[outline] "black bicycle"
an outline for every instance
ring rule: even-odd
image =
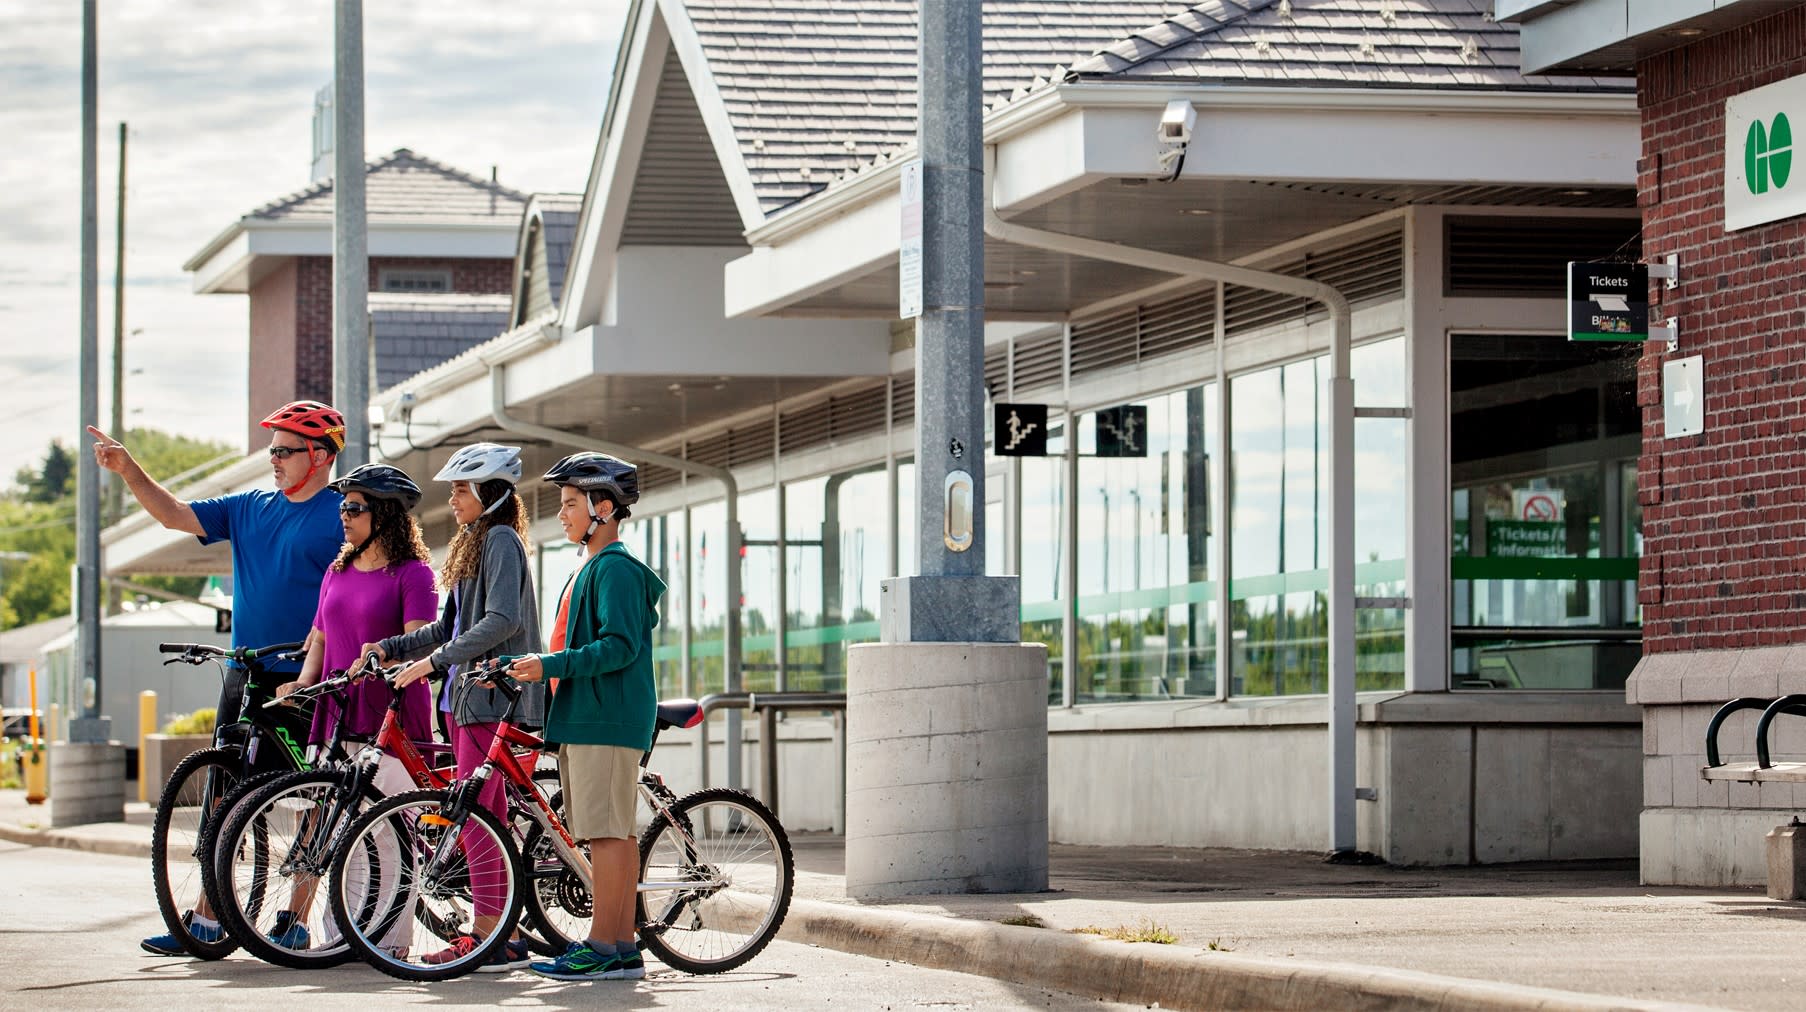
[[[160,913],[167,929],[191,955],[204,959],[221,959],[238,947],[236,939],[222,927],[213,938],[203,939],[194,935],[192,919],[196,913],[211,917],[217,912],[208,890],[213,843],[228,800],[244,794],[233,789],[260,776],[310,768],[305,739],[312,712],[285,707],[273,712],[260,706],[274,694],[267,663],[298,660],[301,643],[287,643],[257,648],[224,648],[210,644],[162,643],[159,652],[174,655],[163,663],[220,664],[223,682],[212,747],[194,752],[175,766],[159,797],[152,833],[152,880]],[[183,911],[179,904],[192,898],[195,907]]]

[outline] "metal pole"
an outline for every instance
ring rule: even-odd
[[[117,193],[116,242],[111,423],[110,431],[117,440],[126,438],[123,399],[123,378],[125,369],[123,360],[126,200],[127,124],[119,123],[119,159]],[[108,491],[107,518],[114,523],[123,515],[124,480],[118,476],[108,475],[106,479]]]
[[[99,419],[97,160],[97,20],[95,0],[83,0],[81,240],[79,399],[82,426],[97,426]],[[78,631],[78,689],[83,720],[71,723],[70,742],[105,743],[111,735],[98,719],[101,694],[100,561],[100,522],[99,467],[92,453],[80,453],[78,473],[76,618]],[[86,702],[85,686],[93,685],[92,702]]]
[[[982,576],[984,572],[984,479],[982,141],[981,4],[922,2],[920,8],[920,95],[918,141],[923,163],[923,313],[917,321],[916,368],[918,572],[925,576]],[[951,473],[968,474],[971,538],[956,548],[944,534]]]
[[[335,0],[334,146],[334,256],[333,311],[334,317],[333,402],[347,420],[347,442],[340,456],[339,474],[368,461],[369,448],[368,412],[369,384],[368,260],[367,251],[364,147],[364,72],[361,0]]]

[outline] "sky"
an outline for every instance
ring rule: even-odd
[[[255,207],[308,186],[314,94],[332,79],[332,3],[283,0],[109,0],[98,5],[98,59],[101,406],[103,429],[110,414],[119,122],[127,122],[125,423],[238,443],[246,414],[247,297],[196,294],[181,265],[212,238]],[[373,159],[401,147],[480,176],[496,165],[501,183],[523,191],[582,191],[592,160],[628,0],[511,0],[438,0],[431,4],[365,3],[366,153]],[[81,92],[81,4],[0,0],[0,137],[7,138],[0,166],[0,349],[1,487],[23,466],[39,462],[52,438],[86,446],[79,424]]]

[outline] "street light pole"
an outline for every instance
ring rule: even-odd
[[[84,426],[99,426],[97,164],[97,23],[96,0],[83,0],[83,30],[81,148],[81,243],[79,387],[80,422]],[[77,570],[76,593],[78,684],[93,686],[93,702],[82,706],[82,719],[70,722],[69,741],[104,745],[111,732],[98,710],[101,696],[100,557],[100,523],[99,466],[92,453],[79,453],[77,496]]]

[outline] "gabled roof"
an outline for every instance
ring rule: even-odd
[[[499,294],[421,293],[392,293],[372,292],[369,297],[372,334],[376,364],[375,388],[383,390],[495,337],[508,326],[510,296]]]
[[[1618,78],[1568,77],[1525,77],[1520,70],[1518,30],[1492,21],[1492,0],[1210,0],[1133,33],[1072,64],[1066,80],[1161,81],[1222,84],[1459,89],[1589,91],[1633,91],[1635,86]]]
[[[468,220],[486,223],[501,220],[514,224],[528,195],[400,148],[389,155],[369,162],[366,171],[366,207],[370,219],[414,219],[445,223]],[[330,223],[334,210],[333,181],[327,180],[259,207],[246,217],[264,220],[320,220]]]
[[[917,0],[686,0],[685,6],[707,59],[762,206],[768,212],[818,192],[837,176],[914,139],[916,126]],[[1055,68],[1119,39],[1128,30],[1184,11],[1188,4],[1174,0],[985,0],[985,105],[1041,78],[1056,76]]]
[[[573,246],[583,199],[583,194],[542,193],[534,195],[533,201],[541,223],[540,236],[545,248],[544,264],[553,305],[557,305],[560,301]]]

